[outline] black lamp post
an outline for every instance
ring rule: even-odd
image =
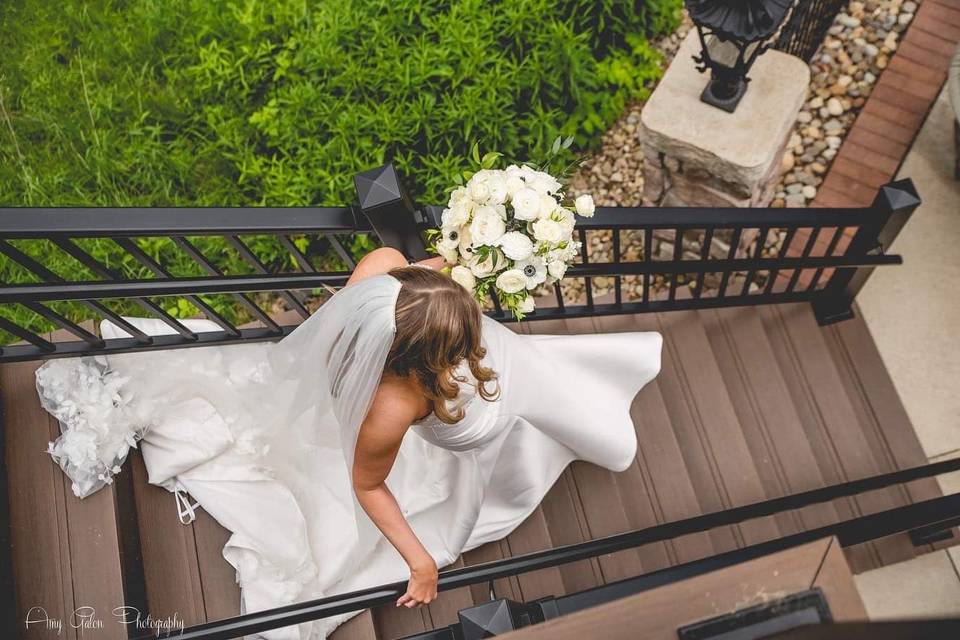
[[[686,8],[697,29],[701,45],[701,55],[693,57],[699,72],[710,70],[711,78],[701,95],[702,101],[729,112],[733,112],[746,91],[749,80],[747,74],[757,57],[768,48],[768,39],[780,28],[795,0],[685,0]]]

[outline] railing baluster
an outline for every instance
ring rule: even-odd
[[[344,262],[349,270],[353,270],[356,266],[356,262],[352,256],[343,245],[339,238],[333,234],[324,235],[329,241],[334,250]]]
[[[116,280],[120,279],[117,274],[111,271],[69,239],[58,238],[52,240],[55,244],[100,278],[107,280]],[[187,340],[197,340],[197,335],[170,315],[161,307],[149,299],[141,298],[133,298],[134,302],[148,313],[154,315]]]
[[[588,250],[589,248],[587,242],[586,231],[582,228],[578,229],[578,233],[581,244],[581,258],[584,265],[589,264]],[[592,279],[588,277],[584,278],[586,299],[587,308],[591,310],[594,308],[593,292],[592,287]]]
[[[837,226],[825,252],[825,256],[832,256],[839,241],[843,236],[845,231],[845,227]],[[815,291],[824,270],[824,267],[819,267],[815,272],[807,289],[807,291]]]
[[[680,267],[679,262],[683,260],[682,249],[683,234],[682,229],[678,228],[675,232],[672,259],[677,264],[672,274],[670,279],[669,300],[675,300],[678,283],[678,279],[680,274],[679,269]]]
[[[730,245],[728,252],[728,259],[732,260],[735,258],[739,248],[739,245],[742,233],[742,227],[734,227]],[[720,285],[718,289],[717,298],[725,298],[726,290],[731,273],[729,270],[724,270],[722,274]]]
[[[221,276],[224,274],[211,262],[191,243],[185,237],[179,236],[171,237],[176,244],[205,270],[209,275],[216,276]],[[281,327],[271,318],[245,293],[231,294],[235,298],[252,314],[262,322],[267,327],[277,334],[283,333]]]
[[[6,255],[12,260],[42,279],[49,282],[66,283],[67,281],[48,269],[32,258],[4,240],[0,239],[0,251]],[[134,338],[139,344],[151,344],[154,340],[149,336],[128,322],[98,301],[82,300],[80,303],[122,328]]]
[[[821,230],[821,227],[817,226],[818,227],[812,227],[806,243],[801,253],[801,258],[808,258],[815,244]],[[794,291],[802,270],[801,268],[796,268],[793,272],[787,286],[785,292],[790,292]]]
[[[225,236],[226,241],[236,249],[239,255],[259,273],[264,274],[268,273],[266,266],[249,248],[238,236]],[[283,291],[280,294],[295,311],[304,319],[309,318],[310,314],[308,310],[304,307],[301,300],[292,291]]]
[[[618,265],[621,261],[621,242],[619,229],[612,229],[612,242],[613,262]],[[622,304],[622,276],[616,276],[614,283],[615,304],[619,305]]]
[[[554,289],[556,297],[557,303],[557,307],[561,312],[565,312],[565,303],[563,297],[562,289],[560,285],[559,281],[554,283]]]
[[[48,353],[56,351],[56,346],[52,343],[44,339],[35,333],[28,330],[0,316],[0,328],[13,335],[15,335],[32,344],[42,351]]]
[[[701,250],[700,260],[703,262],[707,262],[709,260],[712,241],[714,231],[713,227],[707,227],[705,231],[703,243]],[[705,271],[699,275],[693,294],[693,299],[699,299],[701,296],[707,272]]]
[[[652,244],[653,228],[643,228],[644,238],[643,260],[647,262],[652,262]],[[650,292],[651,278],[650,274],[643,274],[642,301],[645,303],[649,302],[650,298]]]
[[[91,346],[91,348],[98,349],[103,347],[105,343],[102,339],[70,320],[61,314],[40,303],[24,302],[23,306],[27,308],[73,334]]]
[[[171,274],[144,251],[131,238],[114,238],[115,242],[144,266],[154,273],[157,278],[171,278]],[[218,325],[230,336],[235,338],[241,335],[239,330],[225,318],[196,295],[186,295],[182,297],[199,309],[208,319]]]
[[[316,270],[306,255],[302,253],[288,235],[281,235],[277,237],[281,243],[294,258],[300,267],[302,271],[309,273],[315,272]]]
[[[788,251],[796,232],[797,228],[795,227],[790,227],[787,230],[782,244],[778,250],[777,257],[780,258],[785,257]],[[767,283],[764,290],[764,295],[769,295],[772,293],[775,281],[779,274],[779,267],[775,267],[770,270]]]
[[[757,243],[754,250],[752,258],[757,262],[762,256],[762,251],[766,243],[767,236],[769,235],[769,227],[765,226],[760,228],[757,238]],[[749,295],[749,288],[756,274],[756,268],[750,268],[747,273],[741,292],[741,296]]]

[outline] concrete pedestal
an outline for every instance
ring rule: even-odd
[[[800,59],[772,49],[759,57],[751,70],[747,93],[732,114],[701,102],[700,95],[710,76],[696,71],[692,56],[700,52],[696,31],[691,29],[660,83],[642,110],[640,135],[645,154],[644,204],[648,206],[698,206],[727,207],[768,206],[779,177],[782,156],[798,113],[804,101],[810,77],[807,64]]]

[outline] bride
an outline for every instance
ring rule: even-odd
[[[635,394],[660,371],[661,336],[655,332],[564,336],[518,335],[485,316],[470,294],[440,271],[440,257],[410,266],[395,249],[377,249],[362,260],[346,285],[291,334],[279,342],[175,350],[48,362],[37,371],[38,388],[43,406],[60,420],[63,436],[50,446],[52,455],[74,481],[74,491],[83,497],[108,482],[138,436],[150,482],[174,492],[184,523],[199,504],[232,533],[222,553],[236,570],[245,613],[409,578],[406,592],[395,604],[413,608],[437,598],[437,569],[453,562],[463,552],[507,535],[534,510],[565,467],[577,458],[620,472],[634,461],[637,440],[628,409]],[[261,634],[269,640],[323,638],[352,613]],[[155,335],[169,330],[157,320],[131,319],[140,329]],[[185,321],[194,332],[218,330],[211,322]],[[100,329],[107,338],[127,335],[106,321]]]

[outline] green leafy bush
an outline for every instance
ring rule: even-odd
[[[590,148],[631,99],[643,98],[661,63],[646,38],[676,26],[681,0],[628,1],[522,0],[441,2],[437,0],[238,1],[188,0],[47,1],[9,0],[0,5],[0,40],[6,45],[0,68],[0,204],[7,206],[228,206],[341,204],[353,200],[353,173],[393,160],[416,198],[439,203],[475,140],[517,158],[539,155],[557,135],[574,135],[576,149]],[[8,281],[17,274],[10,265],[0,265],[0,276]],[[137,268],[120,257],[120,268]]]

